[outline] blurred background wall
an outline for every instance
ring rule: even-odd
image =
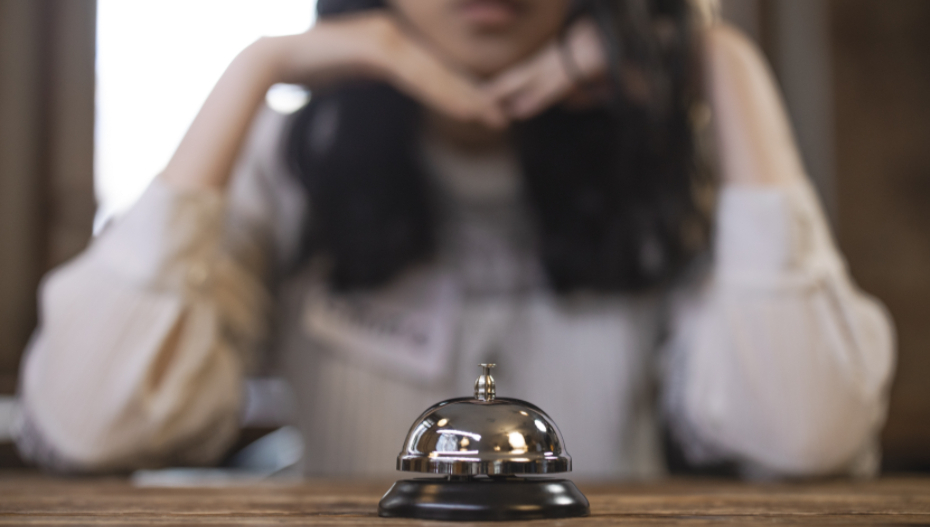
[[[930,168],[930,2],[922,0],[722,0],[724,16],[758,42],[769,59],[783,91],[807,166],[829,213],[858,284],[888,305],[898,327],[900,354],[889,419],[883,438],[886,470],[930,470],[930,360]],[[94,71],[96,4],[95,0],[0,0],[0,397],[15,393],[19,358],[36,322],[35,290],[43,273],[80,251],[90,237],[94,211]],[[0,466],[15,464],[15,457],[0,426]]]
[[[93,184],[95,2],[88,0],[0,0],[0,466],[15,466],[19,461],[8,441],[13,402],[1,396],[14,393],[20,355],[36,323],[36,286],[45,271],[65,261],[85,247],[90,234],[95,205]]]
[[[85,246],[91,232],[91,221],[95,208],[93,187],[95,2],[90,0],[0,0],[0,393],[13,393],[19,356],[35,324],[35,294],[38,281],[46,270],[70,258]]]
[[[832,5],[835,111],[838,223],[839,242],[848,257],[854,276],[865,289],[883,300],[894,316],[898,331],[900,353],[888,424],[884,436],[886,468],[930,468],[930,30],[930,2],[919,0],[872,1],[866,0],[835,0]]]

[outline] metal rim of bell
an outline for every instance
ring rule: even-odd
[[[571,458],[561,457],[550,459],[542,459],[525,462],[509,461],[480,461],[440,460],[409,456],[398,457],[397,469],[403,471],[449,475],[503,475],[547,474],[571,471]]]

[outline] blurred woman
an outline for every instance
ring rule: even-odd
[[[577,473],[605,477],[649,477],[665,472],[668,452],[680,452],[690,465],[729,464],[752,476],[874,473],[894,354],[892,328],[884,309],[852,284],[801,164],[781,102],[759,53],[733,29],[712,22],[706,3],[680,0],[319,0],[320,22],[304,34],[259,40],[239,54],[217,84],[167,167],[131,211],[100,235],[85,253],[48,276],[41,289],[41,323],[23,365],[21,450],[39,463],[59,470],[96,471],[217,462],[238,433],[244,377],[257,372],[283,375],[295,393],[295,421],[304,435],[306,473],[340,475],[390,472],[408,426],[424,407],[451,396],[468,394],[479,362],[497,362],[498,394],[526,399],[545,409],[561,427]],[[290,117],[261,108],[266,89],[278,82],[302,83],[314,91],[310,104]]]

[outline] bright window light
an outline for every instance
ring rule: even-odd
[[[98,0],[97,26],[95,176],[98,205],[97,226],[132,205],[154,176],[162,170],[218,78],[237,53],[259,37],[297,33],[306,30],[313,22],[316,0]],[[301,92],[293,87],[278,86],[269,93],[269,101],[285,110],[300,104]]]

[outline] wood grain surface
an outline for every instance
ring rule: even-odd
[[[379,519],[376,514],[377,502],[392,482],[356,481],[308,481],[297,484],[253,484],[219,488],[138,488],[121,479],[55,479],[38,475],[0,474],[0,525],[323,525],[346,526],[369,525],[446,525],[450,523]],[[591,502],[591,517],[570,520],[523,522],[519,525],[597,526],[604,525],[697,525],[886,525],[930,525],[930,478],[895,478],[866,482],[830,481],[790,484],[755,484],[710,480],[677,480],[645,484],[579,484]]]

